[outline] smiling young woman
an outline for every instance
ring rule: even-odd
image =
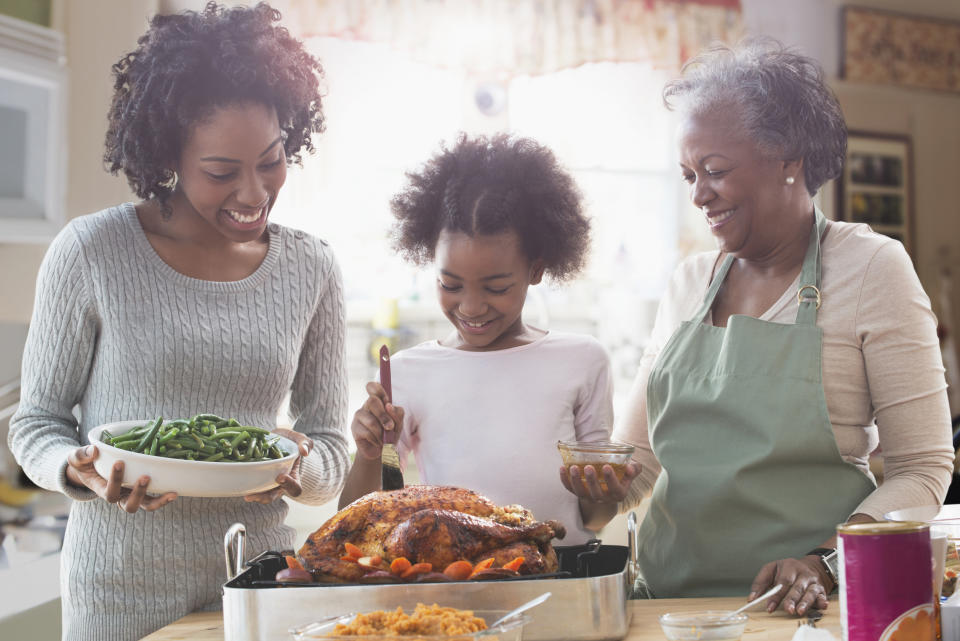
[[[140,199],[72,220],[51,244],[38,278],[37,298],[24,357],[21,404],[10,425],[10,446],[25,472],[41,486],[74,498],[61,558],[64,639],[137,639],[193,611],[218,607],[225,572],[217,543],[231,522],[245,523],[253,550],[290,548],[294,532],[283,523],[287,510],[283,495],[305,503],[323,503],[341,491],[347,461],[343,294],[339,268],[330,247],[321,240],[268,221],[290,164],[312,148],[310,135],[323,129],[318,64],[277,22],[280,15],[265,4],[228,9],[211,3],[202,11],[154,17],[136,49],[114,65],[115,87],[104,156],[111,171],[122,172]],[[273,430],[279,410],[288,395],[293,430],[275,429],[298,445],[300,457],[272,490],[239,498],[202,498],[148,495],[149,478],[125,479],[122,461],[104,479],[92,465],[99,451],[86,437],[91,429],[107,422],[214,413]]]

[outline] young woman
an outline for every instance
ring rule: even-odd
[[[228,9],[209,4],[203,11],[155,17],[136,48],[114,66],[115,88],[104,157],[113,172],[122,171],[142,202],[123,204],[71,221],[51,245],[39,275],[34,313],[24,358],[21,405],[10,425],[10,446],[24,470],[38,485],[74,498],[64,544],[61,570],[64,639],[137,639],[194,610],[218,608],[225,574],[220,540],[231,522],[244,522],[252,551],[289,548],[294,532],[283,523],[287,510],[281,494],[306,503],[323,503],[341,491],[347,460],[342,282],[333,253],[323,241],[268,222],[289,165],[311,146],[310,135],[323,129],[319,84],[320,65],[277,22],[279,14],[268,6]],[[122,462],[104,479],[93,470],[98,448],[85,438],[91,427],[116,420],[185,417],[204,411],[234,417],[246,424],[275,427],[278,410],[289,393],[293,430],[277,430],[298,443],[301,456],[276,489],[243,498],[194,498],[146,495],[147,477],[124,489]]]

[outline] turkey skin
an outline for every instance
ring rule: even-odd
[[[558,562],[550,541],[565,537],[565,528],[557,521],[537,522],[529,511],[519,506],[500,507],[476,492],[456,487],[415,485],[394,491],[378,491],[366,495],[346,506],[310,535],[298,553],[300,560],[316,580],[327,582],[358,582],[371,572],[369,568],[345,557],[345,544],[350,543],[366,557],[380,557],[385,565],[402,556],[412,563],[429,563],[438,572],[453,562],[463,560],[474,564],[493,557],[492,568],[497,568],[521,556],[525,559],[517,571],[520,575],[557,572]]]

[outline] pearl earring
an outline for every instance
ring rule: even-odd
[[[793,176],[790,176],[786,177],[785,181],[787,185],[792,185],[795,183],[795,179]]]

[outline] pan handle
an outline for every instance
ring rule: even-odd
[[[234,523],[227,531],[224,538],[224,549],[226,566],[227,580],[231,580],[241,573],[245,562],[245,543],[246,533],[245,526],[241,523]]]
[[[639,542],[638,519],[636,511],[631,511],[627,516],[627,526],[628,534],[627,538],[628,548],[628,570],[627,574],[632,590],[639,575],[639,567],[638,558]]]

